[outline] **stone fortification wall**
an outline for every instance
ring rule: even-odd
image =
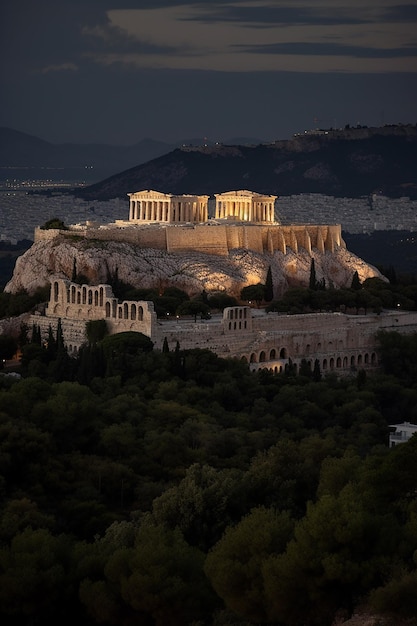
[[[98,228],[91,227],[72,229],[68,231],[35,229],[35,242],[49,240],[59,236],[72,236],[77,235],[92,240],[128,242],[144,248],[152,248],[175,253],[183,253],[189,251],[225,256],[233,249],[243,248],[262,254],[266,252],[272,253],[277,250],[287,255],[287,248],[291,248],[294,253],[298,253],[299,249],[303,248],[311,255],[313,247],[322,253],[326,251],[333,252],[339,246],[346,247],[341,235],[341,225],[297,225],[285,226],[281,225],[231,224],[212,224],[161,226],[118,226],[117,225]]]
[[[226,256],[229,250],[227,239],[227,227],[215,225],[214,226],[202,225],[194,226],[179,226],[166,229],[167,252],[180,253],[192,250],[202,253]]]
[[[34,233],[34,242],[36,243],[42,241],[50,241],[56,238],[61,234],[67,234],[69,231],[62,231],[58,229],[41,229],[40,227],[36,227]]]

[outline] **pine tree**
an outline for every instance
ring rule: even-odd
[[[165,353],[169,353],[169,347],[167,339],[167,337],[165,337],[163,343],[162,352]]]

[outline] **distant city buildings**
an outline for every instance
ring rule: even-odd
[[[302,194],[290,196],[280,196],[274,203],[274,220],[282,224],[321,224],[340,223],[343,231],[351,233],[370,233],[376,230],[398,230],[417,231],[417,201],[406,198],[393,199],[377,195],[370,198],[338,198],[316,194]],[[0,239],[4,241],[16,242],[23,239],[33,240],[34,229],[55,216],[68,224],[84,223],[88,220],[101,224],[111,223],[121,215],[129,215],[129,199],[118,198],[107,201],[86,201],[54,190],[49,194],[29,193],[29,188],[17,190],[0,191]],[[208,211],[212,201],[208,199]]]

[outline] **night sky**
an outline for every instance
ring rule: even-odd
[[[0,11],[0,59],[1,69],[0,124],[54,142],[132,144],[146,137],[171,142],[195,139],[218,141],[244,137],[265,140],[284,139],[307,129],[361,124],[376,126],[386,123],[417,123],[417,1],[375,0],[180,0],[2,0]]]

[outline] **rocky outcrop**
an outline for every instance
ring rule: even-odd
[[[356,270],[361,281],[371,277],[381,276],[377,269],[369,265],[343,247],[337,247],[334,253],[312,250],[312,256],[302,248],[295,254],[289,247],[286,254],[279,252],[261,254],[245,249],[233,249],[227,257],[193,252],[174,254],[150,248],[143,248],[125,242],[76,240],[56,238],[50,241],[39,241],[17,260],[13,276],[4,290],[13,294],[24,288],[30,293],[49,282],[52,277],[72,279],[74,271],[85,276],[91,284],[105,283],[112,277],[117,275],[119,279],[136,287],[161,289],[169,285],[183,289],[192,296],[204,290],[208,292],[224,291],[232,295],[238,295],[243,286],[265,281],[267,271],[271,266],[275,296],[281,295],[289,286],[298,285],[309,286],[311,259],[314,258],[316,278],[336,287],[350,286],[353,274]]]

